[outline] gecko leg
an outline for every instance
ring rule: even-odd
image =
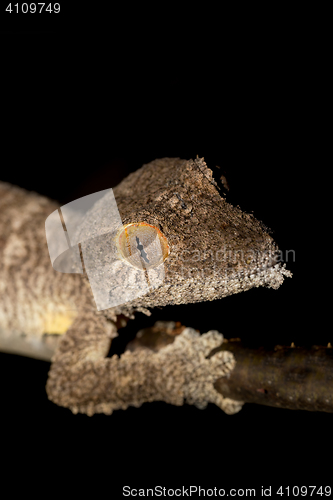
[[[147,349],[135,352],[127,351],[119,357],[115,355],[110,358],[106,357],[112,340],[117,334],[115,325],[93,311],[89,311],[76,320],[59,343],[59,347],[53,358],[47,385],[48,397],[55,403],[68,408],[74,413],[85,413],[89,415],[97,413],[111,414],[115,409],[125,409],[129,406],[140,407],[144,402],[161,401],[176,405],[193,404],[200,408],[205,408],[208,402],[214,402],[227,413],[235,413],[241,409],[242,403],[229,401],[215,390],[213,386],[215,380],[228,374],[235,365],[233,354],[225,350],[207,359],[209,352],[223,342],[223,336],[214,330],[203,335],[188,327],[170,344],[156,352]]]

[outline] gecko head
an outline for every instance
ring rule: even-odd
[[[254,287],[265,286],[276,288],[283,282],[283,276],[292,276],[278,261],[278,248],[263,224],[239,208],[229,204],[221,193],[212,172],[202,158],[187,161],[176,158],[162,158],[145,165],[124,179],[114,190],[109,189],[75,200],[52,213],[46,220],[45,228],[52,265],[57,271],[85,273],[90,283],[98,310],[108,309],[126,304],[126,308],[132,310],[172,304],[191,303],[217,299]]]
[[[132,266],[142,266],[148,280],[159,270],[163,269],[163,280],[147,294],[130,302],[134,306],[150,307],[213,300],[258,286],[279,287],[283,281],[283,275],[291,275],[278,261],[278,247],[262,223],[253,216],[228,203],[220,193],[212,172],[202,158],[188,161],[177,158],[162,158],[145,165],[122,181],[113,191],[124,226],[117,235],[118,247],[121,257]],[[157,242],[158,251],[150,244],[152,240]]]
[[[71,202],[49,216],[46,222],[46,231],[52,265],[61,272],[84,272],[90,283],[98,310],[104,310],[120,306],[119,312],[172,304],[191,303],[217,299],[258,286],[280,287],[284,276],[292,275],[278,261],[278,248],[263,224],[251,215],[228,203],[220,191],[212,172],[202,158],[187,161],[176,158],[162,158],[145,165],[124,179],[114,190],[108,189]]]

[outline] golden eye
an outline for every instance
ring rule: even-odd
[[[121,258],[131,265],[139,269],[147,269],[156,267],[162,263],[168,256],[170,252],[169,246],[166,238],[157,227],[151,225],[146,223],[140,222],[125,225],[121,228],[116,237],[116,242]]]

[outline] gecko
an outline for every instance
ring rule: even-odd
[[[7,183],[0,182],[0,328],[10,335],[18,331],[31,340],[57,335],[57,347],[51,361],[46,388],[48,398],[56,404],[68,408],[74,413],[83,413],[91,416],[97,413],[111,414],[115,410],[141,406],[144,402],[163,401],[175,405],[192,404],[202,409],[212,402],[228,414],[238,413],[244,403],[225,397],[213,388],[216,380],[229,374],[236,365],[232,352],[226,350],[209,356],[223,341],[223,335],[214,329],[201,335],[193,328],[184,328],[172,343],[155,352],[149,349],[130,351],[108,357],[112,340],[119,335],[119,318],[134,319],[137,312],[150,316],[152,308],[215,300],[260,286],[277,289],[291,274],[277,258],[278,248],[265,226],[252,215],[228,203],[204,158],[193,159],[161,158],[144,165],[121,181],[113,190],[122,223],[123,244],[119,261],[125,262],[126,271],[112,274],[106,279],[102,273],[98,278],[111,295],[117,293],[125,278],[143,273],[147,279],[162,269],[163,275],[157,286],[138,296],[127,295],[122,303],[98,311],[90,282],[84,266],[84,257],[80,248],[84,273],[62,273],[52,268],[45,232],[45,220],[60,206],[57,202]],[[79,239],[85,237],[93,241],[92,229],[108,221],[106,195],[92,206],[86,217],[90,224],[83,223],[77,230]],[[162,249],[157,265],[149,246],[145,246],[145,230],[159,240]],[[128,227],[133,231],[130,246],[128,242]],[[135,259],[140,261],[142,268],[138,270]]]

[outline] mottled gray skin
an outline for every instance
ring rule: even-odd
[[[48,396],[53,401],[72,410],[90,415],[101,412],[109,414],[116,409],[138,406],[147,401],[162,400],[179,406],[185,402],[204,408],[208,402],[213,402],[229,414],[239,411],[243,404],[223,397],[213,388],[214,381],[231,371],[235,364],[234,356],[225,350],[207,359],[209,352],[223,342],[223,336],[214,330],[201,336],[191,329],[186,329],[173,342],[156,353],[148,350],[129,352],[110,358],[106,358],[112,340],[117,334],[115,323],[119,314],[132,318],[137,310],[149,314],[151,308],[173,304],[183,304],[217,299],[258,286],[279,287],[283,281],[283,275],[290,275],[274,258],[275,244],[271,237],[254,217],[229,204],[220,196],[210,170],[202,159],[188,161],[172,158],[164,158],[153,161],[127,177],[113,190],[123,224],[145,222],[159,228],[168,241],[171,255],[164,261],[165,279],[159,288],[126,304],[98,312],[87,277],[79,274],[62,274],[52,268],[48,252],[45,234],[45,220],[58,206],[55,202],[4,183],[0,184],[0,327],[9,331],[21,331],[29,336],[37,338],[46,333],[64,333],[53,358],[47,385]],[[95,205],[87,216],[102,223],[107,214],[103,211],[103,198]],[[89,225],[83,224],[80,230],[83,237]]]

